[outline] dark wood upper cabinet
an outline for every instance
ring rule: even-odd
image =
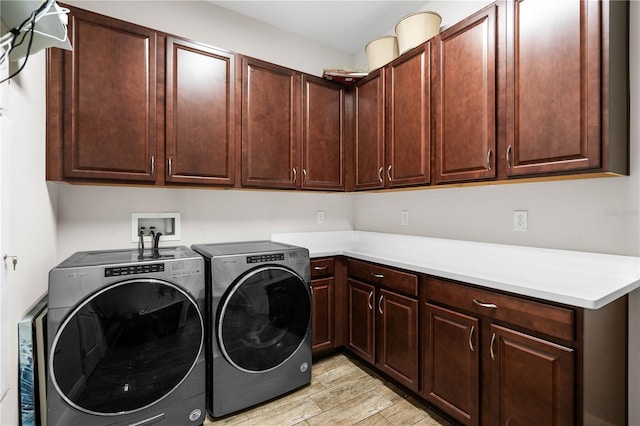
[[[157,34],[152,30],[100,15],[73,9],[70,15],[69,34],[74,51],[65,51],[57,58],[63,62],[58,70],[62,69],[63,76],[59,82],[62,87],[50,88],[50,91],[61,90],[54,96],[61,101],[56,107],[62,106],[62,112],[52,115],[49,123],[61,130],[62,141],[52,141],[61,145],[63,163],[62,178],[73,180],[98,180],[144,182],[154,182],[156,178],[157,146],[157,117],[156,112],[157,94]]]
[[[506,172],[509,176],[580,170],[600,167],[602,163],[602,95],[601,84],[603,76],[601,66],[602,41],[601,36],[601,3],[594,1],[541,2],[533,0],[507,1],[507,89]]]
[[[299,120],[300,84],[300,74],[294,71],[252,58],[242,57],[242,185],[248,187],[259,187],[295,189],[303,175],[298,163]]]
[[[385,114],[384,93],[384,74],[380,69],[372,73],[354,88],[354,135],[355,157],[354,186],[355,190],[368,189],[377,189],[384,188],[384,127]]]
[[[166,54],[166,181],[173,183],[193,183],[230,186],[234,184],[236,123],[235,118],[235,54],[168,36]]]
[[[401,56],[385,68],[386,110],[385,170],[386,186],[391,187],[426,184],[430,183],[431,145],[431,104],[430,49],[431,43],[427,42],[420,47]]]
[[[302,189],[336,190],[340,191],[345,189],[344,174],[344,160],[345,138],[344,126],[345,116],[345,88],[341,85],[333,83],[323,79],[303,74],[303,92],[302,117],[303,121],[302,156],[302,180],[300,184]]]
[[[451,27],[432,40],[434,53],[433,58],[433,117],[435,132],[435,152],[434,156],[435,178],[437,183],[474,180],[492,178],[496,176],[495,164],[497,140],[496,124],[497,120],[497,92],[496,88],[498,48],[497,19],[497,5],[492,5],[467,19]]]

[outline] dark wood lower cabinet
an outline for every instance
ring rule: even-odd
[[[375,287],[349,278],[347,284],[348,290],[347,313],[348,328],[347,343],[347,348],[364,360],[375,365],[375,312],[373,308],[375,296]]]
[[[480,373],[479,319],[425,302],[423,313],[423,358],[424,362],[423,375],[423,394],[428,401],[443,409],[449,414],[464,425],[479,425],[480,397],[479,391]]]
[[[419,392],[419,330],[418,277],[414,274],[363,262],[349,260],[347,286],[348,290],[347,311],[347,349],[412,391]]]
[[[312,280],[311,286],[312,288],[312,350],[314,353],[333,348],[334,344],[333,334],[334,336],[334,305],[333,301],[334,289],[334,277]]]
[[[628,299],[622,297],[597,310],[573,307],[495,291],[468,284],[353,259],[339,258],[312,260],[312,284],[314,288],[314,355],[318,349],[342,347],[439,411],[457,424],[477,426],[551,425],[555,426],[627,424],[627,345]],[[333,311],[329,308],[333,290]],[[327,316],[336,315],[333,324]],[[335,265],[335,274],[327,272]]]
[[[419,379],[418,320],[418,301],[409,297],[393,292],[381,289],[378,296],[377,309],[378,313],[377,330],[378,343],[377,348],[376,364],[379,369],[396,379],[410,389],[417,392],[419,387]]]
[[[492,424],[501,425],[522,425],[533,424],[567,426],[574,425],[574,353],[572,349],[503,327],[492,324],[490,345],[491,367]]]

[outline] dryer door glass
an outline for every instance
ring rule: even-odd
[[[287,360],[300,346],[304,340],[310,323],[310,294],[308,284],[299,276],[286,268],[274,266],[266,266],[254,270],[239,278],[225,298],[218,315],[217,328],[219,345],[226,359],[237,368],[249,372],[261,372],[275,368]]]
[[[196,303],[180,288],[170,283],[153,279],[120,282],[107,287],[79,305],[68,315],[55,336],[50,357],[50,365],[54,385],[63,398],[74,407],[89,413],[109,415],[143,409],[163,398],[179,385],[195,365],[202,347],[204,334],[202,318]]]

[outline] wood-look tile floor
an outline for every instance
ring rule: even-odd
[[[449,422],[431,411],[390,383],[386,382],[370,370],[341,353],[331,357],[313,361],[311,384],[282,397],[232,415],[217,419],[209,418],[204,422],[204,426],[222,426],[233,425],[272,426],[291,425],[311,426],[322,425],[383,425],[452,426]]]

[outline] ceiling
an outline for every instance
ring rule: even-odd
[[[334,0],[324,1],[305,0],[291,1],[273,1],[269,0],[247,1],[228,1],[208,0],[214,4],[233,11],[347,53],[356,54],[362,51],[368,42],[393,30],[398,21],[406,15],[422,9],[429,2],[420,0],[400,1],[338,1]]]

